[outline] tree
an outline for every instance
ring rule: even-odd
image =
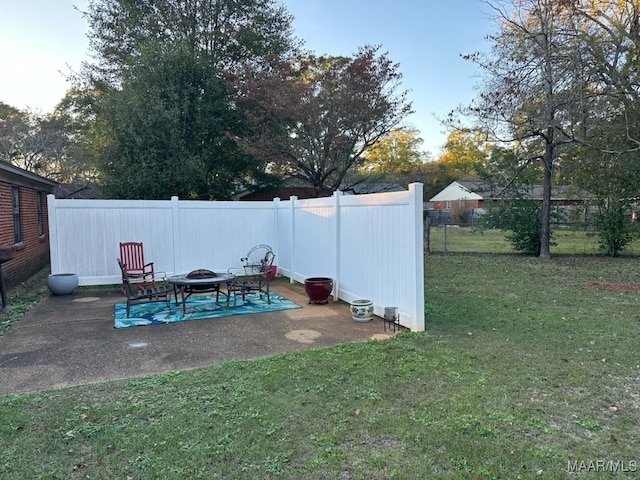
[[[474,54],[466,57],[482,66],[487,75],[478,100],[464,112],[479,120],[484,131],[489,132],[494,140],[518,144],[527,153],[526,162],[540,160],[543,168],[543,196],[541,212],[540,258],[549,258],[551,238],[550,222],[551,208],[551,189],[555,163],[563,147],[573,142],[584,141],[584,126],[591,111],[591,103],[594,99],[587,87],[592,79],[583,57],[584,50],[577,42],[577,20],[573,13],[573,1],[535,0],[511,0],[509,8],[502,9],[488,2],[497,14],[499,25],[499,33],[489,36],[493,52],[488,56]]]
[[[563,172],[576,186],[589,192],[596,197],[597,212],[591,220],[591,224],[596,230],[603,252],[610,256],[618,256],[638,233],[638,225],[631,222],[631,212],[638,194],[638,183],[640,179],[640,165],[633,147],[634,141],[627,138],[625,122],[617,120],[610,124],[603,121],[593,129],[601,132],[602,138],[611,138],[607,141],[608,147],[620,153],[606,152],[585,146],[581,146],[575,149],[572,161]]]
[[[363,164],[357,171],[349,173],[349,183],[355,183],[360,177],[363,184],[377,184],[374,191],[384,191],[386,184],[390,189],[395,184],[405,185],[422,179],[420,174],[421,168],[429,159],[429,153],[421,150],[420,147],[423,141],[416,129],[405,127],[398,127],[393,129],[363,153]]]
[[[21,162],[24,167],[28,161],[29,154],[26,160],[24,159],[25,155],[22,145],[24,141],[29,135],[30,125],[30,121],[28,113],[19,110],[7,104],[0,102],[0,158],[9,163],[15,163],[18,167]]]
[[[236,89],[242,85],[242,72],[268,69],[268,59],[287,58],[295,44],[291,34],[291,18],[283,7],[267,0],[169,0],[132,2],[127,0],[91,0],[87,14],[95,63],[86,65],[77,82],[94,93],[92,142],[104,192],[112,196],[131,198],[165,198],[170,195],[192,198],[228,198],[245,183],[264,177],[263,162],[247,153],[245,147],[247,134],[246,111],[238,109]]]
[[[411,112],[411,106],[406,97],[406,92],[397,92],[401,76],[398,65],[394,63],[376,47],[366,46],[359,49],[354,58],[305,56],[292,63],[281,63],[277,71],[256,76],[251,83],[244,84],[246,88],[238,102],[257,114],[252,119],[254,135],[251,140],[253,149],[270,160],[275,168],[312,186],[318,197],[349,185],[349,174],[355,174],[365,161],[364,153],[388,134]],[[362,180],[356,176],[350,184]]]
[[[0,159],[24,169],[48,178],[60,181],[68,179],[70,172],[66,170],[65,161],[70,149],[70,144],[64,122],[54,115],[41,115],[26,111],[22,111],[0,102]]]
[[[97,91],[90,89],[81,89],[73,87],[68,90],[63,98],[56,106],[52,115],[64,130],[69,143],[67,153],[64,159],[64,169],[68,174],[68,180],[76,184],[78,188],[86,187],[90,184],[94,184],[99,174],[95,161],[95,146],[93,139],[97,137],[96,128],[96,121],[95,108]]]
[[[597,150],[615,155],[619,153],[640,150],[640,130],[638,126],[640,117],[640,76],[638,68],[640,64],[640,6],[636,0],[617,0],[613,2],[602,0],[583,0],[572,4],[574,15],[582,19],[582,27],[576,34],[584,48],[584,61],[593,71],[593,76],[598,80],[590,87],[599,94],[599,108],[595,117],[584,127],[598,129],[597,134],[591,136],[585,144]],[[617,131],[602,136],[601,122],[614,127]],[[620,146],[620,139],[624,139],[624,144]]]
[[[363,155],[364,159],[362,167],[365,172],[369,172],[385,174],[406,174],[411,172],[421,162],[425,160],[425,154],[420,150],[420,146],[424,141],[419,137],[419,133],[416,129],[399,127],[393,129],[386,135],[368,149]]]
[[[423,162],[415,165],[411,174],[413,179],[419,179],[424,185],[424,191],[425,201],[429,201],[434,196],[452,182],[458,180],[467,175],[477,175],[480,171],[483,164],[487,162],[487,146],[484,140],[484,135],[477,131],[459,130],[454,130],[449,133],[442,152],[436,160]]]
[[[428,201],[452,182],[460,178],[448,164],[435,160],[431,160],[416,165],[411,174],[413,181],[420,181],[424,187],[423,189],[424,201]]]
[[[179,44],[196,57],[206,57],[217,70],[234,70],[246,63],[262,66],[264,59],[274,55],[285,55],[292,51],[296,43],[292,35],[291,23],[292,17],[281,4],[266,0],[145,0],[141,1],[121,0],[90,0],[85,16],[89,24],[91,45],[96,59],[95,63],[86,65],[88,74],[92,79],[116,85],[125,72],[139,61],[149,42],[167,45]]]
[[[625,244],[625,229],[616,227],[629,201],[624,197],[629,176],[637,183],[637,170],[621,160],[626,154],[640,150],[640,79],[638,72],[640,56],[640,6],[636,0],[510,0],[506,9],[486,1],[496,12],[500,31],[491,37],[493,53],[489,56],[474,54],[467,57],[482,66],[488,74],[478,101],[466,111],[475,116],[494,139],[510,142],[521,152],[526,152],[526,163],[541,159],[544,193],[541,229],[541,257],[548,258],[551,183],[559,176],[565,179],[581,179],[581,185],[591,184],[595,192],[608,207],[602,210],[603,215],[613,215],[610,219],[598,222],[600,232],[615,249]],[[592,167],[579,175],[576,169],[586,165],[625,165],[625,173],[610,175],[604,192],[602,183],[594,180]],[[614,241],[612,236],[619,235],[620,242]],[[592,180],[584,181],[591,174]]]
[[[459,177],[465,175],[477,173],[479,167],[487,161],[486,143],[485,140],[486,136],[481,132],[473,130],[452,130],[448,135],[442,153],[437,160],[446,164],[450,167],[452,172]]]
[[[244,135],[244,120],[231,104],[227,84],[216,76],[207,60],[197,58],[178,46],[170,49],[163,46],[157,51],[144,51],[145,61],[127,71],[123,79],[121,88],[108,91],[100,102],[98,120],[102,144],[98,155],[103,189],[107,196],[120,198],[161,199],[174,195],[184,198],[215,199],[228,199],[249,174],[260,167],[238,147],[236,138]]]

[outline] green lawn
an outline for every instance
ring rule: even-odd
[[[0,398],[0,478],[21,479],[156,479],[423,479],[635,478],[640,440],[640,361],[637,354],[640,314],[637,259],[565,256],[546,261],[517,255],[433,255],[425,259],[427,332],[402,334],[390,340],[352,344],[249,361],[234,361],[207,368],[124,381]],[[571,468],[581,469],[585,473],[570,475]]]
[[[430,244],[432,252],[499,253],[514,253],[514,249],[505,239],[505,232],[495,229],[484,229],[470,227],[444,226],[430,228]],[[601,253],[598,243],[598,238],[588,232],[580,230],[554,229],[553,235],[556,245],[551,247],[551,254],[568,254],[589,255]],[[640,255],[640,240],[635,240],[624,250],[623,255]]]

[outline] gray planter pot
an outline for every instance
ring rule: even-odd
[[[52,294],[58,296],[69,295],[73,293],[78,286],[78,275],[74,273],[61,273],[59,274],[50,274],[47,279],[47,285]]]

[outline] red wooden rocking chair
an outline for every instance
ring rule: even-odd
[[[120,260],[124,268],[123,273],[127,276],[129,280],[147,285],[155,286],[154,262],[145,263],[142,242],[120,242]]]

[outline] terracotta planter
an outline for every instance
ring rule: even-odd
[[[333,279],[328,277],[311,277],[305,280],[305,290],[310,300],[309,303],[324,304],[328,302],[328,298],[333,289]]]
[[[58,296],[69,295],[73,293],[78,286],[78,275],[73,273],[62,273],[60,274],[50,274],[47,279],[47,285],[52,294]]]

